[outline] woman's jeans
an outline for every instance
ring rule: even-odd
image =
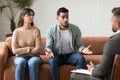
[[[15,80],[25,80],[25,71],[28,67],[29,72],[30,80],[39,80],[39,72],[40,66],[42,62],[41,58],[36,56],[30,56],[20,57],[16,56],[15,60],[14,58],[14,63],[16,67],[15,76]]]
[[[65,54],[61,54],[55,55],[55,56],[50,58],[49,61],[50,66],[50,70],[52,78],[52,80],[60,80],[59,75],[59,69],[58,69],[60,65],[67,64],[71,65],[75,65],[77,69],[83,69],[85,67],[85,63],[86,63],[85,59],[82,54],[74,52],[75,53]]]

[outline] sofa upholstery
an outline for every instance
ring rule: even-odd
[[[12,38],[10,37],[8,37],[5,42],[0,42],[0,80],[15,80],[15,67],[13,63],[13,61],[15,57],[15,56],[12,52],[11,48],[11,44]],[[101,36],[97,37],[98,36],[93,36],[87,37],[89,36],[85,36],[83,37],[82,38],[82,39],[84,43],[85,46],[92,45],[90,49],[94,52],[93,53],[92,55],[84,55],[85,59],[89,61],[93,61],[96,64],[98,64],[102,58],[103,48],[103,47],[105,43],[108,39],[110,37],[105,36]],[[42,58],[43,62],[43,63],[40,68],[40,80],[52,80],[51,78],[48,61],[48,58],[45,56],[44,51],[46,39],[44,38],[42,38],[42,42],[43,48],[41,52],[40,53],[40,57]],[[71,72],[69,72],[73,69],[75,69],[75,66],[71,65],[63,65],[59,67],[60,75],[60,80],[70,80],[70,76]],[[27,69],[25,75],[25,80],[29,80],[29,73]]]

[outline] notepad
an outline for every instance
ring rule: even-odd
[[[89,71],[90,70],[84,69],[78,69],[70,71],[74,73],[79,73],[83,74],[92,75]]]

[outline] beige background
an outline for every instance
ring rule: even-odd
[[[112,14],[111,15],[111,10],[114,6],[115,7],[119,6],[120,2],[120,0],[36,0],[32,7],[31,8],[36,12],[34,20],[35,24],[41,31],[41,35],[45,37],[46,36],[46,32],[48,28],[49,27],[57,23],[56,18],[56,13],[57,9],[64,6],[65,7],[69,9],[70,13],[70,23],[77,24],[75,25],[79,26],[82,32],[82,36],[109,36],[113,34],[111,27],[110,18]],[[0,16],[0,41],[4,41],[6,37],[5,38],[5,34],[10,33],[9,24],[10,26],[8,19],[3,15],[4,16]],[[16,21],[17,23],[17,19],[16,17]]]

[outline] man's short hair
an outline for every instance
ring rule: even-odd
[[[64,13],[68,13],[70,11],[64,7],[60,7],[62,8],[59,8],[57,12],[57,16],[59,16],[61,12]]]

